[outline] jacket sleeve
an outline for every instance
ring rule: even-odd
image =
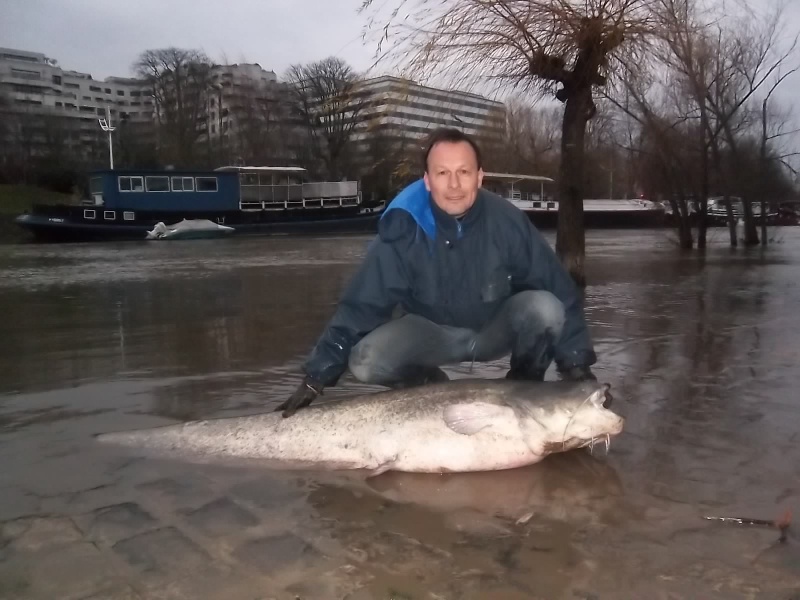
[[[405,297],[408,286],[408,279],[401,253],[396,245],[385,242],[379,236],[370,245],[363,262],[347,286],[331,319],[304,366],[305,374],[326,386],[334,385],[347,368],[351,349],[368,333],[389,320],[396,305]]]
[[[595,363],[597,359],[585,319],[582,293],[551,247],[537,229],[527,219],[524,224],[525,232],[514,258],[515,271],[512,276],[518,289],[548,290],[561,301],[565,310],[565,322],[561,337],[556,344],[555,353],[555,361],[559,368],[566,369],[576,366],[589,366]]]

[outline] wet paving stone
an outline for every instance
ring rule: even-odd
[[[192,477],[163,477],[138,484],[135,488],[151,497],[157,496],[175,506],[197,506],[198,499],[204,499],[209,497],[211,490],[206,482]]]
[[[241,483],[233,486],[230,490],[231,495],[250,503],[259,508],[271,509],[282,508],[303,497],[303,493],[287,482],[276,479],[259,479]]]
[[[199,569],[207,568],[211,562],[211,557],[201,548],[174,527],[166,527],[153,531],[149,531],[121,541],[113,545],[113,550],[135,569],[141,572],[174,576],[193,572]]]
[[[29,494],[18,488],[14,487],[0,487],[0,497],[2,497],[2,502],[0,502],[0,522],[31,515],[39,512],[40,500],[34,494]]]
[[[180,514],[184,515],[187,523],[211,537],[223,536],[258,524],[260,519],[228,498],[219,498],[195,510],[183,510]]]
[[[112,564],[94,544],[82,542],[62,546],[56,549],[38,552],[34,555],[16,555],[0,564],[0,598],[18,598],[28,600],[79,600],[96,595],[101,590],[124,585],[120,575]]]
[[[287,533],[285,534],[259,538],[245,542],[236,549],[233,554],[236,559],[258,570],[269,573],[298,563],[302,561],[312,561],[320,560],[324,557],[311,544],[294,534]]]
[[[0,526],[0,540],[6,540],[10,550],[16,552],[33,552],[52,547],[61,546],[82,540],[82,534],[73,521],[67,517],[32,517],[19,519],[5,523]]]
[[[105,589],[80,600],[144,600],[146,599],[129,586],[125,585],[125,586],[113,588]]]
[[[129,538],[146,529],[150,529],[156,526],[157,521],[136,503],[127,502],[120,504],[104,507],[94,511],[88,516],[78,519],[90,539],[104,542],[110,545],[122,539]]]

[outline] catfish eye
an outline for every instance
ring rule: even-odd
[[[609,409],[612,404],[613,400],[613,397],[608,390],[607,388],[604,392],[604,396],[603,407],[607,409]]]

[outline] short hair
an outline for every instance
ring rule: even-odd
[[[471,146],[475,153],[478,169],[482,169],[482,158],[480,149],[472,137],[458,129],[454,128],[438,128],[429,135],[422,159],[423,170],[427,172],[427,163],[429,155],[434,145],[441,142],[447,142],[451,143],[466,142]]]

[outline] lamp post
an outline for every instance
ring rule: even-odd
[[[105,111],[107,117],[98,119],[101,129],[108,134],[109,157],[110,163],[110,169],[114,170],[113,156],[112,133],[117,127],[111,126],[110,110],[107,105]]]

